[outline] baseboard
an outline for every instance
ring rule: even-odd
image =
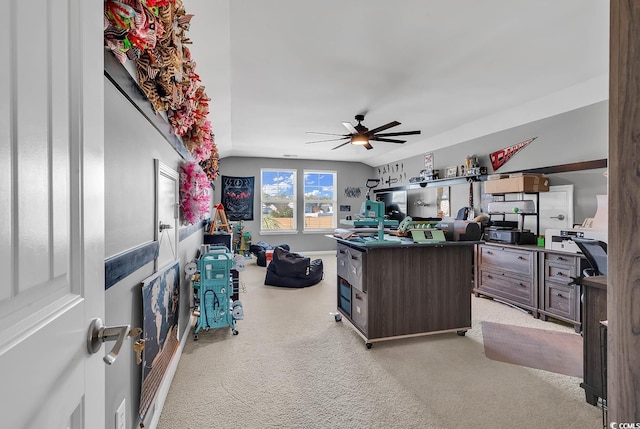
[[[334,255],[336,254],[336,250],[327,250],[325,251],[299,251],[301,252],[296,251],[296,253],[299,253],[306,256],[311,255]]]
[[[153,407],[153,416],[148,427],[151,429],[156,429],[159,421],[164,404],[166,399],[174,376],[176,372],[179,361],[187,340],[189,338],[191,330],[195,323],[197,318],[192,314],[187,328],[183,334],[178,349],[169,366],[167,369],[167,373],[164,378],[159,388]]]

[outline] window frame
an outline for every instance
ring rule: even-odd
[[[297,191],[298,186],[297,181],[297,169],[279,168],[261,168],[260,173],[260,235],[288,234],[297,233],[297,214],[298,212]],[[292,182],[291,187],[293,193],[291,203],[293,203],[292,210],[293,210],[292,227],[290,228],[272,229],[264,228],[264,217],[265,215],[263,207],[269,204],[278,203],[282,203],[282,200],[265,198],[264,185],[265,187],[265,173],[284,173],[291,174]]]
[[[337,185],[337,171],[333,170],[303,169],[303,185],[302,189],[303,199],[302,205],[303,209],[303,233],[321,233],[332,232],[337,228],[338,218],[338,208]],[[331,227],[319,228],[316,227],[312,228],[306,226],[307,215],[306,208],[307,203],[321,203],[324,202],[330,202],[332,205]],[[330,175],[333,177],[332,184],[332,200],[307,198],[307,174]]]

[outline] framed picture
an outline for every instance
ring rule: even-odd
[[[451,166],[446,168],[445,173],[445,178],[450,178],[457,177],[458,166],[457,165],[455,166]]]
[[[436,187],[436,192],[437,212],[438,210],[437,216],[443,218],[450,216],[450,187]]]
[[[180,264],[178,259],[144,280],[141,289],[142,295],[143,335],[145,347],[142,352],[142,380],[138,419],[141,424],[148,423],[148,411],[152,408],[160,389],[160,385],[166,374],[179,344],[178,328],[180,279]]]
[[[424,164],[424,170],[426,170],[429,174],[433,171],[434,167],[434,157],[433,152],[432,152],[425,155]]]

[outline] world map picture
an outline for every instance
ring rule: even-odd
[[[139,424],[144,425],[146,416],[154,401],[165,374],[179,344],[178,333],[179,287],[180,280],[179,261],[175,261],[164,269],[144,280],[142,286],[143,322],[143,337],[145,341],[142,364],[142,382],[139,412]]]

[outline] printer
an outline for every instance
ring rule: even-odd
[[[577,245],[573,242],[572,237],[600,240],[600,241],[607,242],[607,230],[592,229],[586,228],[574,228],[570,229],[545,229],[545,249],[565,251],[575,253],[580,253],[580,250]]]
[[[602,241],[606,243],[608,240],[608,200],[607,195],[596,195],[597,201],[597,209],[594,217],[585,219],[581,227],[562,229],[545,229],[545,249],[566,251],[574,253],[580,253],[578,246],[573,242],[572,237],[591,239]]]

